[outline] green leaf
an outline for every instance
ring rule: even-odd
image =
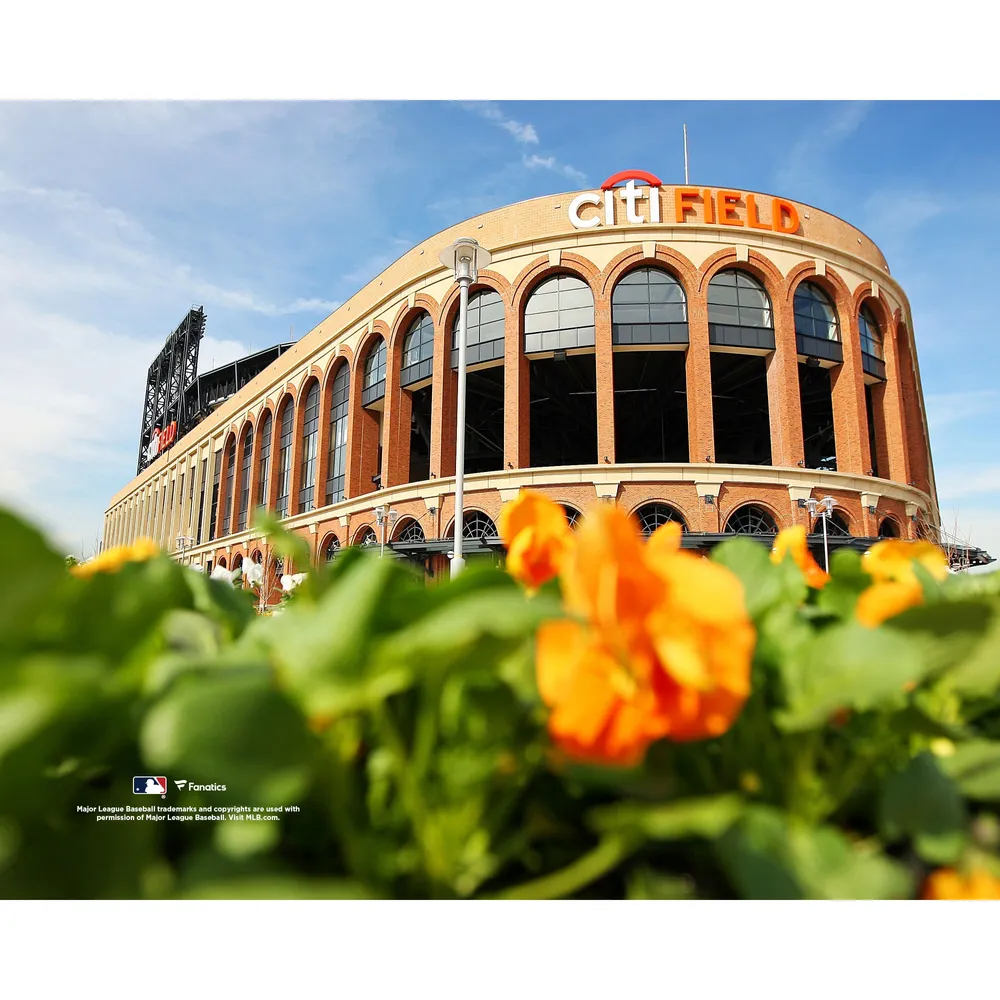
[[[740,538],[724,541],[713,550],[711,559],[731,570],[743,584],[748,612],[752,619],[756,619],[770,608],[783,601],[797,606],[806,599],[808,588],[801,572],[790,557],[775,565],[771,563],[768,548],[755,541]]]
[[[826,826],[810,826],[769,807],[754,807],[716,843],[716,851],[723,868],[740,896],[745,899],[894,899],[909,898],[912,892],[912,879],[907,870],[878,852],[854,846],[839,830]]]
[[[153,773],[163,773],[199,783],[226,784],[226,793],[212,793],[211,802],[260,806],[292,804],[302,797],[311,781],[316,745],[300,713],[273,687],[268,673],[254,670],[183,676],[147,714],[143,722],[139,740],[143,758]]]
[[[952,755],[938,758],[940,769],[953,780],[962,794],[971,799],[981,801],[1000,801],[1000,743],[988,741],[978,740],[959,744]]]
[[[745,807],[742,797],[735,795],[722,795],[710,797],[689,799],[665,804],[654,804],[625,801],[593,810],[588,817],[588,823],[596,832],[633,831],[651,840],[677,840],[695,837],[712,839],[722,835],[742,814]]]
[[[915,848],[922,858],[932,864],[946,864],[955,862],[965,845],[967,816],[961,793],[955,783],[942,769],[937,759],[925,751],[912,760],[906,769],[887,778],[882,787],[879,804],[879,824],[885,838],[890,842],[912,837]]]
[[[932,603],[912,608],[887,621],[882,628],[892,632],[905,634],[919,641],[928,674],[936,674],[969,660],[991,626],[995,629],[997,616],[991,606],[982,601],[967,600]],[[1000,664],[996,670],[1000,676]]]
[[[777,726],[787,731],[802,731],[823,726],[839,708],[849,707],[862,711],[875,709],[898,710],[906,705],[905,685],[917,682],[925,675],[927,668],[919,641],[904,632],[865,628],[853,621],[828,628],[818,633],[800,649],[798,655],[780,663],[787,707],[776,715]]]
[[[862,567],[860,554],[852,549],[839,549],[831,555],[830,566],[831,579],[817,594],[816,607],[843,619],[853,619],[858,596],[872,584],[872,579]]]
[[[995,695],[1000,688],[1000,603],[994,601],[987,606],[992,614],[988,623],[978,631],[956,643],[954,654],[950,659],[951,668],[940,680],[942,689],[956,693],[967,698],[985,698]],[[942,604],[937,607],[948,608],[953,604]]]
[[[36,614],[57,587],[69,581],[65,560],[51,549],[40,532],[6,510],[0,508],[0,548],[9,569],[0,576],[0,648],[11,644],[14,636],[31,627]]]

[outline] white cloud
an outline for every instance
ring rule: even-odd
[[[1000,465],[977,465],[975,466],[946,466],[935,470],[935,478],[939,500],[944,501],[955,501],[985,494],[995,494],[1000,502]]]
[[[517,142],[525,144],[537,144],[539,140],[535,127],[531,124],[523,124],[506,116],[502,110],[494,104],[487,102],[482,104],[468,103],[463,106],[491,121],[514,137]]]
[[[586,182],[586,175],[571,165],[560,163],[555,156],[542,157],[535,154],[523,157],[524,166],[530,169],[543,168],[559,173],[581,184]]]

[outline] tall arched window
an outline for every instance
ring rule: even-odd
[[[302,448],[301,473],[298,512],[310,511],[314,508],[315,494],[316,464],[318,439],[320,389],[319,383],[314,381],[307,392],[304,404],[304,417],[302,439]]]
[[[674,276],[658,268],[643,267],[629,272],[618,281],[612,293],[612,343],[616,345],[661,344],[683,344],[688,342],[688,326],[685,294],[682,287]]]
[[[861,347],[862,353],[880,360],[883,359],[882,335],[877,322],[870,308],[866,305],[859,310],[858,321]]]
[[[754,504],[748,504],[739,508],[731,514],[727,520],[724,531],[728,533],[753,534],[777,534],[777,528],[774,518],[767,509]]]
[[[251,484],[253,433],[252,428],[248,428],[243,439],[241,458],[240,497],[238,512],[237,531],[246,531],[248,521]]]
[[[231,523],[235,475],[236,453],[236,438],[231,436],[226,449],[225,460],[225,476],[222,509],[222,535],[228,535],[232,530]]]
[[[642,506],[636,510],[635,514],[643,534],[647,537],[663,524],[670,522],[680,523],[682,530],[687,530],[686,522],[680,512],[665,503],[650,503]]]
[[[573,275],[562,274],[546,279],[531,294],[525,307],[524,326],[525,333],[524,346],[525,354],[594,346],[594,299],[590,288],[585,281]]]
[[[330,562],[334,560],[339,552],[340,546],[340,542],[336,535],[331,535],[325,545],[323,550],[325,562]]]
[[[385,396],[386,361],[386,347],[385,340],[380,337],[377,343],[370,348],[364,361],[363,378],[362,405],[367,406]]]
[[[411,324],[403,343],[403,355],[400,382],[401,386],[407,386],[431,378],[433,369],[434,328],[433,321],[428,313],[424,312]]]
[[[763,285],[752,275],[739,269],[732,268],[719,271],[710,281],[707,295],[710,343],[722,346],[774,350],[773,317],[771,304]]]
[[[326,490],[326,503],[331,504],[339,502],[344,499],[350,383],[350,373],[347,363],[342,362],[332,382],[331,391],[329,448]]]
[[[277,498],[275,512],[280,517],[287,516],[289,509],[289,496],[291,484],[294,405],[289,398],[281,413],[278,464]]]
[[[829,341],[840,341],[839,323],[835,307],[826,292],[814,282],[802,281],[796,289],[793,307],[796,334]]]
[[[267,507],[268,501],[268,491],[269,481],[273,423],[271,415],[267,410],[262,418],[260,426],[260,445],[258,475],[259,488],[257,500],[259,506]]]
[[[878,529],[878,538],[899,538],[900,534],[898,526],[892,517],[884,517],[880,523]]]
[[[501,296],[494,290],[484,290],[471,295],[468,302],[467,319],[466,364],[471,366],[504,358],[504,330],[505,326],[504,307]],[[452,346],[451,363],[453,368],[458,368],[458,332],[460,316],[457,310],[452,326]]]

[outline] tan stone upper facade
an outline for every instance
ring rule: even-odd
[[[877,247],[856,228],[818,209],[752,192],[644,186],[642,200],[628,206],[626,189],[615,187],[612,225],[600,190],[570,217],[576,193],[549,196],[498,209],[447,229],[409,250],[117,493],[105,514],[104,546],[150,535],[173,552],[182,535],[185,561],[227,563],[261,548],[248,526],[257,503],[280,507],[319,552],[370,536],[376,504],[398,512],[389,542],[417,522],[407,537],[444,538],[453,514],[456,384],[451,352],[459,289],[437,255],[458,236],[473,237],[493,255],[470,294],[493,338],[491,350],[470,358],[470,386],[487,399],[482,408],[485,471],[467,474],[465,507],[495,520],[501,504],[524,485],[535,486],[579,512],[605,498],[634,510],[653,501],[670,507],[692,532],[721,533],[741,506],[751,502],[779,527],[809,519],[799,500],[830,495],[852,536],[874,537],[883,525],[905,537],[939,520],[909,304]],[[807,307],[828,319],[833,351],[802,338]],[[579,433],[569,434],[574,461],[553,461],[553,442],[579,417]],[[749,463],[731,460],[748,452],[738,432],[745,418],[747,430],[767,428]],[[650,317],[670,315],[677,323],[625,325],[648,307]],[[646,424],[659,414],[663,451]],[[810,468],[823,446],[826,469]],[[377,373],[373,364],[381,344],[385,356]],[[639,296],[638,314],[625,303]],[[743,296],[738,311],[727,296]]]

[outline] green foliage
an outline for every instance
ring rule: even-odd
[[[1000,795],[1000,575],[923,581],[926,603],[872,630],[853,620],[858,596],[871,582],[854,551],[835,552],[828,586],[811,592],[791,558],[774,566],[765,548],[748,538],[725,542],[711,557],[740,578],[757,635],[751,696],[734,726],[720,738],[689,744],[655,743],[640,766],[624,770],[571,764],[552,753],[534,673],[534,635],[540,624],[563,614],[554,584],[530,598],[500,569],[471,562],[460,579],[427,586],[415,567],[372,551],[345,550],[328,566],[314,567],[274,617],[255,614],[255,596],[159,557],[83,578],[32,528],[0,510],[0,543],[18,569],[0,581],[0,898],[336,899],[385,898],[912,898],[929,869],[973,860],[1000,873],[1000,827],[991,812]],[[196,810],[258,807],[258,818],[98,821],[96,811],[151,804]],[[271,552],[308,567],[307,545],[267,514],[257,515]],[[167,800],[132,795],[132,775],[167,774]]]

